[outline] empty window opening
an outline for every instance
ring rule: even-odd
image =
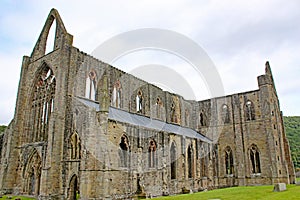
[[[119,80],[117,80],[114,85],[113,91],[112,106],[117,107],[115,108],[120,108],[121,106],[121,84]]]
[[[157,154],[156,149],[157,149],[156,142],[153,140],[151,140],[149,144],[148,153],[149,153],[148,157],[149,155],[148,160],[149,168],[153,168],[157,166],[157,159],[156,152]]]
[[[256,173],[261,173],[260,161],[260,157],[258,149],[256,145],[252,145],[250,148],[250,155],[251,167],[251,171],[253,174]]]
[[[142,113],[143,109],[143,95],[141,90],[139,90],[137,95],[136,98],[136,110],[138,113]]]
[[[177,152],[176,147],[174,143],[174,141],[171,145],[170,151],[170,155],[171,169],[171,179],[176,179],[177,177],[177,159],[176,154]]]
[[[128,139],[126,135],[124,134],[121,138],[120,145],[119,143],[120,149],[119,153],[120,159],[120,166],[123,167],[128,167],[129,163],[129,152],[130,148]]]
[[[229,175],[234,173],[233,157],[233,154],[231,149],[228,145],[228,147],[226,147],[225,152],[225,160],[226,174],[228,174]]]
[[[203,126],[207,126],[207,120],[206,116],[203,111],[200,113],[199,119],[200,117],[199,122],[200,120],[200,125]]]
[[[54,19],[50,28],[49,31],[47,38],[46,43],[45,55],[53,51],[54,50],[55,50],[56,28],[56,20]]]
[[[91,70],[88,74],[87,78],[86,79],[86,86],[85,97],[87,98],[95,101],[96,93],[96,72],[93,70]]]
[[[188,157],[187,155],[188,159],[188,178],[192,178],[193,176],[193,152],[192,145],[189,145],[188,150],[187,149]]]
[[[157,97],[155,105],[156,107],[156,116],[157,118],[161,118],[162,102],[160,98],[161,97]]]
[[[227,105],[223,105],[222,110],[223,120],[224,124],[230,123],[230,115],[229,110]]]
[[[251,101],[247,101],[245,107],[245,113],[246,117],[245,115],[247,121],[254,120],[255,120],[255,115],[254,106],[252,102]]]

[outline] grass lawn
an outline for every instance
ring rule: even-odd
[[[154,198],[157,200],[165,200],[169,199],[176,200],[200,200],[198,199],[205,200],[211,199],[230,200],[236,199],[243,200],[289,200],[287,199],[296,200],[300,200],[300,186],[292,185],[287,185],[287,191],[279,192],[273,192],[273,186],[258,186],[238,187],[228,188],[209,191],[205,192],[201,192],[192,194],[179,195],[175,196],[164,197]]]
[[[14,199],[18,198],[22,200],[35,200],[35,198],[26,197],[20,196],[16,196],[4,195],[6,196],[2,196],[2,198],[0,198],[1,199],[8,199],[6,200],[10,199],[14,200]],[[12,198],[9,198],[10,197]]]

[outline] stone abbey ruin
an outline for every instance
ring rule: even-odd
[[[289,184],[295,182],[295,175],[288,142],[285,133],[278,99],[269,63],[265,64],[265,74],[258,77],[258,89],[254,90],[201,101],[187,100],[180,96],[163,90],[105,63],[100,61],[72,46],[73,36],[68,33],[57,11],[52,8],[31,55],[23,57],[21,73],[14,117],[5,132],[0,138],[2,142],[0,148],[0,190],[4,193],[30,195],[37,196],[41,199],[75,199],[78,193],[81,199],[128,199],[137,196],[152,196],[171,195],[191,191],[195,192],[225,187],[272,184],[280,182]],[[56,25],[54,49],[45,55],[45,50],[49,31],[54,22]]]

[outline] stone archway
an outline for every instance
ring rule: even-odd
[[[24,191],[26,194],[33,195],[39,195],[40,187],[41,169],[41,159],[37,151],[35,151],[31,154],[30,158],[27,163],[25,171],[25,180]]]
[[[77,196],[77,195],[79,192],[79,190],[78,179],[76,175],[73,175],[71,179],[69,184],[68,199],[71,200],[76,200]]]

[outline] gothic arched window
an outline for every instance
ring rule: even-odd
[[[258,149],[256,145],[253,144],[250,148],[249,150],[249,154],[251,166],[251,173],[255,174],[256,173],[261,173],[260,160],[260,154]]]
[[[226,174],[228,174],[229,175],[234,173],[233,157],[233,154],[231,149],[228,145],[225,149],[225,162]]]
[[[205,113],[202,111],[200,114],[199,119],[200,117],[199,122],[200,120],[200,125],[203,126],[207,126],[207,119]]]
[[[96,72],[93,70],[92,69],[89,73],[87,78],[86,79],[86,84],[85,97],[92,100],[95,100],[96,94]]]
[[[120,147],[119,153],[120,159],[120,166],[123,167],[128,167],[129,163],[129,152],[130,148],[128,139],[126,135],[124,135],[126,134],[122,135],[121,140],[119,145]]]
[[[78,135],[76,131],[75,130],[71,136],[70,136],[71,152],[71,159],[80,159],[81,157],[81,143]]]
[[[160,98],[161,97],[157,97],[156,102],[155,106],[156,104],[156,116],[157,118],[161,118],[161,114],[162,102]]]
[[[47,140],[48,123],[51,115],[54,109],[54,102],[56,82],[55,77],[52,70],[45,64],[44,64],[36,78],[34,83],[33,90],[31,98],[31,116],[27,124],[30,126],[30,142],[45,141]]]
[[[177,177],[177,155],[176,157],[177,151],[176,146],[174,142],[172,142],[170,150],[170,154],[171,170],[171,179],[176,179]]]
[[[255,115],[254,104],[249,100],[248,100],[245,105],[245,116],[247,121],[254,120],[255,120]]]
[[[143,109],[143,97],[142,92],[143,91],[139,90],[137,95],[136,98],[136,111],[140,113],[142,113]]]
[[[156,153],[157,146],[155,140],[151,140],[149,144],[148,152],[149,154],[148,160],[149,168],[153,168],[157,166],[157,157],[156,155],[157,151]]]
[[[117,107],[115,108],[120,108],[121,106],[121,84],[119,80],[117,80],[114,85],[112,99],[112,106]]]
[[[230,117],[229,110],[228,106],[224,104],[222,107],[222,115],[224,124],[230,123]]]
[[[194,165],[193,150],[192,145],[189,145],[188,150],[187,148],[187,152],[188,156],[187,155],[188,161],[188,178],[192,178],[193,176],[193,170],[194,166],[192,165]]]

